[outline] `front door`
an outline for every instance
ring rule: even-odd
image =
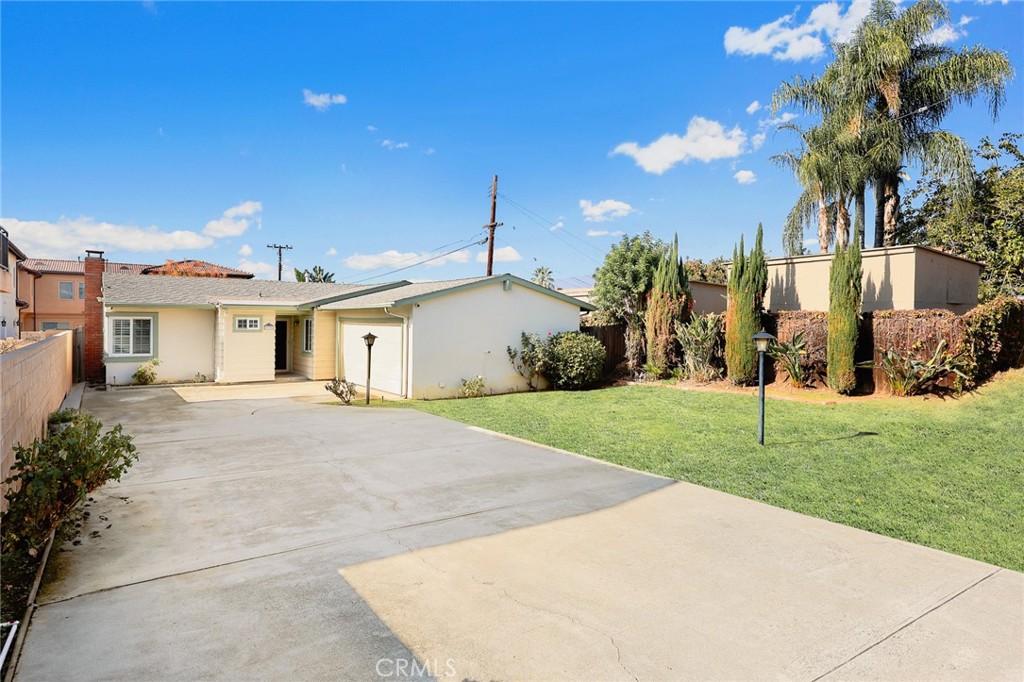
[[[288,320],[280,320],[276,320],[275,339],[275,371],[288,371],[288,332],[289,324]]]

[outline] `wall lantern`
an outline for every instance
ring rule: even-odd
[[[263,327],[264,331],[270,331],[274,330],[274,324],[269,322],[265,323]]]
[[[764,364],[764,356],[768,349],[770,342],[774,341],[775,337],[767,332],[762,328],[760,332],[756,333],[752,338],[758,351],[759,359],[759,415],[758,438],[758,444],[764,446],[764,419],[765,397]]]

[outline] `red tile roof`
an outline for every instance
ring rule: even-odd
[[[84,274],[84,260],[51,259],[29,258],[22,262],[25,267],[41,274]],[[131,263],[105,262],[105,273],[132,274],[162,274],[166,264],[156,265]],[[254,274],[243,271],[214,264],[199,260],[183,260],[176,263],[188,264],[203,273],[218,274],[233,278],[253,278]]]
[[[181,261],[175,261],[173,265],[186,266],[195,271],[196,275],[207,276],[222,276],[232,278],[239,278],[250,279],[254,277],[253,273],[248,272],[211,263],[201,260],[186,259]],[[145,267],[139,274],[152,275],[160,275],[167,274],[168,264]]]

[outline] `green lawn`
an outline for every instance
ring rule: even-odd
[[[409,403],[417,409],[637,469],[731,493],[777,506],[1018,570],[1024,570],[1024,373],[1017,372],[959,400],[882,399],[826,405],[769,399],[766,408],[766,446],[756,446],[757,397],[634,386],[591,391],[527,393],[472,399]]]

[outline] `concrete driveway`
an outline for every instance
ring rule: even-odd
[[[347,408],[288,398],[187,403],[170,389],[87,393],[83,406],[108,424],[120,422],[135,436],[142,458],[120,483],[96,492],[78,545],[56,554],[28,635],[17,680],[139,680],[204,679],[373,680],[423,676],[441,679],[543,680],[724,679],[1023,679],[1024,671],[1024,578],[1021,574],[732,497],[501,437],[409,409]]]

